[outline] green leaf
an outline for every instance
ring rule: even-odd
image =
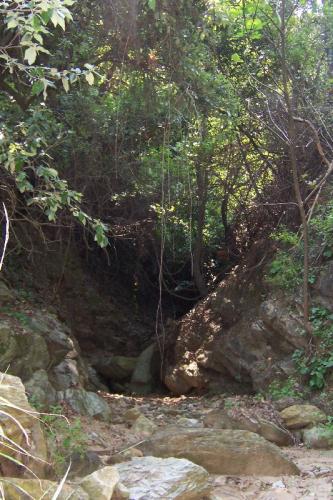
[[[65,93],[68,93],[70,89],[69,81],[68,78],[64,77],[62,79],[62,83],[65,91],[67,92]]]
[[[232,54],[231,58],[232,62],[237,63],[243,62],[243,60],[238,53],[233,53],[235,54]]]
[[[36,83],[35,81],[32,87],[32,91],[31,93],[33,96],[38,95],[42,93],[44,89],[44,85],[43,81],[37,81]]]
[[[42,36],[38,33],[34,33],[33,38],[34,36],[34,39],[38,41],[38,43],[42,44],[41,45],[43,44],[43,40]]]
[[[7,28],[9,29],[13,29],[17,27],[19,23],[18,22],[16,18],[15,17],[11,17],[7,22]]]
[[[87,81],[89,85],[93,85],[94,83],[95,77],[94,79],[94,74],[91,72],[89,72],[85,74],[86,81]]]
[[[37,51],[35,46],[30,46],[27,50],[26,48],[24,59],[27,60],[29,65],[33,65],[36,60],[37,56]]]
[[[52,10],[51,21],[56,28],[59,24],[64,31],[65,29],[65,19],[63,14],[60,10],[56,9]]]
[[[155,11],[156,9],[156,0],[148,0],[148,4],[149,8]]]

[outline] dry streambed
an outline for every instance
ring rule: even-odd
[[[177,398],[161,397],[128,397],[120,395],[105,395],[112,413],[112,424],[96,422],[92,431],[89,421],[84,421],[90,441],[90,448],[96,452],[105,464],[118,464],[145,456],[186,458],[202,466],[209,472],[210,493],[203,491],[195,497],[187,497],[184,492],[179,498],[198,498],[213,500],[232,499],[256,499],[271,500],[314,499],[323,500],[333,498],[333,451],[310,449],[300,442],[302,430],[302,408],[295,408],[291,411],[295,430],[291,433],[281,415],[273,405],[245,397],[226,398],[184,397]],[[309,407],[304,409],[303,419],[308,427],[321,425],[323,414]],[[252,432],[260,433],[265,436],[253,438]],[[164,497],[162,492],[159,498],[168,498],[169,493]],[[289,445],[277,447],[274,443]]]
[[[299,498],[324,500],[332,497],[333,462],[331,425],[326,425],[327,416],[315,406],[308,404],[287,404],[278,408],[266,402],[247,397],[189,397],[173,398],[150,397],[138,398],[103,394],[111,418],[108,422],[82,416],[82,422],[88,441],[88,449],[76,459],[72,457],[71,470],[59,499],[85,500],[215,500],[232,499],[290,500]],[[2,410],[1,424],[4,436],[19,445],[20,429],[16,424],[21,419],[29,435],[34,457],[27,455],[25,465],[34,470],[42,480],[26,478],[21,468],[11,461],[0,460],[1,474],[0,487],[4,489],[6,500],[19,500],[27,498],[51,500],[58,487],[57,482],[48,480],[52,475],[47,460],[46,443],[38,421],[28,403],[21,379],[8,375],[2,375],[0,398],[12,401],[6,412]],[[23,491],[28,491],[30,496],[22,496]]]

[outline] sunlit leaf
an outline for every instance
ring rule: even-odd
[[[29,65],[33,65],[36,60],[37,56],[37,51],[35,46],[31,46],[27,49],[26,49],[24,58],[27,60]]]

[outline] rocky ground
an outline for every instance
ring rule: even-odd
[[[199,428],[204,426],[208,414],[223,407],[232,412],[261,415],[273,422],[280,423],[280,416],[273,405],[247,397],[233,397],[223,398],[223,396],[207,397],[165,397],[157,396],[133,397],[116,394],[103,394],[110,407],[112,418],[111,424],[95,420],[83,419],[83,427],[88,437],[90,450],[95,452],[105,464],[112,464],[142,455],[142,443],[148,440],[152,431],[166,429],[172,427],[180,432],[183,427]],[[299,476],[282,475],[273,477],[267,476],[238,476],[230,475],[224,476],[212,474],[210,479],[212,486],[210,496],[204,498],[211,500],[229,500],[251,499],[274,500],[311,499],[324,500],[333,498],[333,451],[309,449],[296,441],[294,445],[282,448],[284,454],[297,464],[301,472]]]

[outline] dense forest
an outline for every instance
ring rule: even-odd
[[[7,208],[11,225],[11,252],[25,252],[30,259],[38,238],[45,242],[75,238],[90,247],[93,239],[108,253],[108,266],[120,267],[138,299],[169,296],[179,300],[177,312],[183,312],[214,288],[244,256],[254,242],[271,236],[284,238],[284,231],[297,231],[302,226],[301,246],[305,248],[305,274],[309,274],[309,220],[324,192],[331,168],[332,147],[331,132],[333,60],[332,6],[330,2],[204,1],[86,1],[2,2],[1,83],[1,130],[2,196]],[[290,256],[283,254],[279,262],[282,267],[288,264]]]
[[[331,498],[326,478],[333,474],[333,461],[325,463],[331,473],[322,473],[319,464],[313,476],[289,449],[287,459],[275,445],[331,449],[333,445],[333,172],[333,0],[0,0],[0,219],[2,230],[0,269],[0,419],[8,423],[0,431],[0,476],[18,478],[28,472],[56,481],[49,496],[42,483],[8,485],[0,479],[0,498],[62,498],[219,500],[232,497],[240,483],[208,495],[208,474],[270,476],[314,477],[320,481],[307,487],[318,491],[318,500]],[[142,462],[143,479],[155,467],[162,467],[159,478],[165,478],[164,494],[151,482],[151,493],[132,491],[130,461]],[[196,478],[169,491],[179,467],[189,467]],[[33,435],[34,453],[26,451],[7,421],[21,430],[24,438]],[[300,483],[289,483],[286,498],[307,498]],[[263,496],[268,483],[262,483],[255,497],[270,500],[281,496]],[[82,485],[64,484],[70,478],[87,476]],[[34,411],[47,429],[41,432]],[[179,430],[168,432],[169,423]],[[191,460],[186,466],[179,459]]]

